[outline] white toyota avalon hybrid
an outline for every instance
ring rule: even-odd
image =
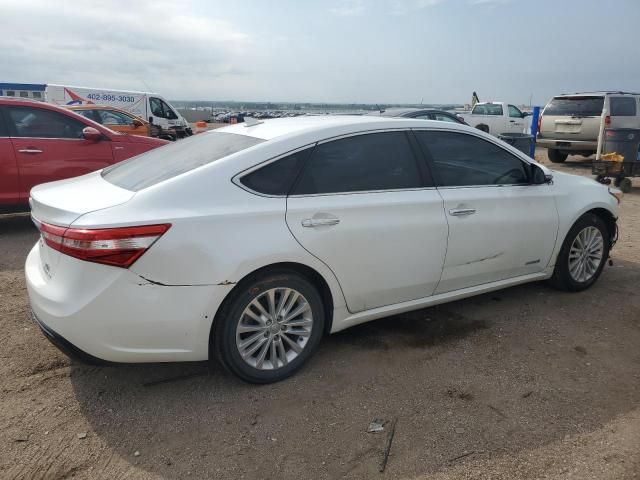
[[[26,259],[26,277],[33,316],[47,337],[65,352],[93,362],[164,362],[218,359],[229,371],[249,382],[263,383],[281,380],[298,370],[316,350],[322,336],[363,322],[527,282],[545,280],[568,292],[586,289],[598,279],[616,237],[618,192],[589,179],[550,171],[496,138],[460,124],[416,120],[336,116],[281,119],[234,125],[177,142],[85,176],[37,186],[31,192],[32,216],[42,235]]]

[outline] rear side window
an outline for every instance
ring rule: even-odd
[[[280,159],[269,164],[242,177],[240,181],[246,187],[256,192],[268,195],[284,196],[288,194],[306,159],[313,149],[309,148]]]
[[[503,116],[503,110],[502,105],[498,104],[482,104],[480,105],[476,105],[472,111],[472,114],[483,115]]]
[[[10,107],[8,110],[8,117],[14,130],[16,137],[45,138],[56,138],[79,139],[82,135],[82,131],[86,125],[68,116],[61,113],[42,108],[22,107]]]
[[[127,190],[138,191],[197,168],[264,142],[264,140],[250,136],[218,132],[210,132],[185,139],[150,151],[104,169],[101,176],[111,183]]]
[[[434,172],[440,186],[471,186],[528,184],[528,175],[523,161],[495,144],[466,133],[416,131],[416,136],[421,145],[432,157]]]
[[[422,186],[420,171],[405,132],[384,132],[380,133],[365,134],[332,141],[318,145],[306,165],[300,179],[293,193],[299,195],[418,188]]]
[[[604,96],[578,96],[576,97],[556,97],[549,102],[544,111],[544,115],[571,116],[581,117],[592,116],[601,116],[604,104]]]
[[[632,97],[610,97],[610,114],[613,116],[636,116],[636,99]]]

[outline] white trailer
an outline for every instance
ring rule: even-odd
[[[129,91],[47,84],[45,88],[45,102],[63,106],[76,105],[85,105],[90,104],[115,106],[145,119],[161,128],[163,136],[170,136],[176,138],[180,138],[191,135],[192,131],[189,124],[172,105],[160,95],[154,93],[134,91]]]

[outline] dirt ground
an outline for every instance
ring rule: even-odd
[[[215,367],[209,372],[205,364],[174,364],[96,368],[73,363],[49,344],[29,318],[22,262],[38,235],[26,216],[0,219],[0,479],[59,479],[66,478],[119,479],[297,479],[301,478],[478,479],[640,479],[640,295],[636,295],[640,279],[640,185],[637,181],[634,191],[624,197],[620,219],[621,237],[599,282],[589,291],[576,294],[561,293],[541,284],[531,284],[369,323],[326,338],[310,364],[291,380],[268,386],[246,385]],[[572,156],[560,169],[589,176],[589,162]],[[397,425],[385,472],[377,472],[393,421]],[[366,433],[373,419],[387,420],[384,433]]]

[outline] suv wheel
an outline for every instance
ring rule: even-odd
[[[567,153],[560,152],[559,150],[555,149],[548,149],[548,156],[549,160],[553,163],[561,163],[565,161],[567,159],[568,155]]]

